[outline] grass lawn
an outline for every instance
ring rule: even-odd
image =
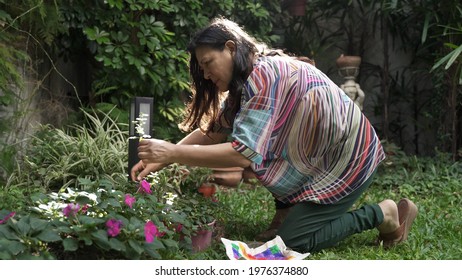
[[[379,232],[375,229],[351,236],[341,242],[335,247],[311,254],[307,259],[319,260],[462,260],[462,215],[461,188],[462,176],[460,164],[449,164],[436,163],[432,160],[423,160],[410,157],[397,164],[395,163],[381,169],[372,185],[354,207],[358,207],[363,204],[377,203],[384,199],[389,198],[398,201],[403,197],[411,198],[419,208],[419,212],[407,241],[391,249],[386,249],[372,244]],[[219,218],[221,226],[216,233],[216,238],[211,248],[205,251],[193,255],[181,256],[190,259],[227,259],[223,245],[219,238],[221,236],[231,240],[238,240],[246,242],[252,241],[255,236],[266,228],[270,222],[274,213],[273,198],[265,188],[258,186],[242,185],[236,189],[219,188],[217,196],[224,210]]]

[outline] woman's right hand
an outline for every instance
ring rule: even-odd
[[[167,166],[167,164],[155,163],[144,164],[141,160],[131,168],[131,179],[134,181],[140,181],[150,173],[153,172],[160,170],[166,166]]]

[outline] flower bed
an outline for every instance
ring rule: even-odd
[[[217,209],[216,202],[199,194],[193,186],[185,184],[185,167],[173,166],[161,172],[153,174],[139,184],[129,183],[116,187],[107,181],[94,182],[86,179],[79,179],[80,191],[69,188],[65,191],[46,194],[38,194],[33,197],[34,204],[31,208],[32,214],[4,213],[0,216],[1,221],[0,228],[0,259],[28,259],[33,258],[46,259],[50,258],[63,259],[164,259],[177,250],[192,250],[191,237],[202,223],[207,223],[214,219],[213,214]]]

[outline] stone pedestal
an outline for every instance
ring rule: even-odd
[[[358,83],[355,81],[359,72],[359,66],[361,62],[361,57],[357,56],[345,56],[342,54],[337,60],[336,62],[340,76],[342,76],[345,82],[340,86],[343,91],[348,95],[361,110],[363,109],[363,104],[365,97],[364,93],[361,89]]]

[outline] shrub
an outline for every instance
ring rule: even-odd
[[[10,177],[6,187],[30,187],[34,186],[56,191],[61,188],[78,185],[78,178],[86,178],[97,181],[102,179],[106,179],[114,182],[127,180],[126,176],[128,152],[127,139],[128,132],[122,130],[117,122],[105,114],[100,118],[96,112],[90,113],[84,112],[86,124],[69,126],[68,130],[53,128],[48,125],[41,125],[37,134],[32,137],[26,150],[22,152],[23,156],[19,166]]]
[[[186,216],[182,213],[171,211],[163,199],[159,200],[157,196],[146,192],[131,183],[117,188],[108,181],[95,182],[90,180],[79,180],[80,188],[95,190],[90,192],[84,191],[75,191],[69,188],[64,192],[35,195],[33,199],[36,206],[30,207],[31,213],[10,218],[6,223],[0,226],[0,235],[3,240],[2,245],[6,250],[1,257],[9,259],[32,258],[87,259],[162,259],[162,251],[170,253],[181,248],[187,248],[189,239],[184,238],[187,228],[179,225],[184,225]]]
[[[0,197],[7,197],[0,206],[0,239],[1,259],[164,259],[181,250],[188,251],[191,247],[191,237],[203,221],[207,222],[215,219],[214,215],[219,212],[217,202],[202,197],[197,191],[197,185],[193,180],[204,180],[210,170],[198,168],[189,170],[184,166],[173,164],[163,170],[148,175],[149,182],[145,180],[138,184],[128,180],[125,170],[125,161],[127,136],[119,128],[115,121],[103,114],[102,120],[95,114],[85,113],[88,123],[84,126],[73,126],[67,131],[44,126],[41,132],[33,137],[34,143],[25,154],[24,164],[10,177],[9,185],[0,192]],[[12,215],[6,209],[13,209],[16,213]]]

